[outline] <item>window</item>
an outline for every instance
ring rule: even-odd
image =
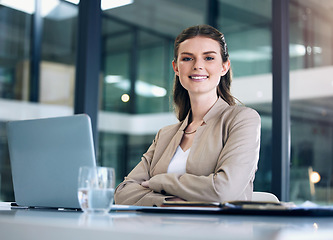
[[[302,202],[306,200],[314,201],[320,204],[332,204],[333,200],[332,188],[333,182],[332,176],[333,172],[333,83],[332,79],[333,69],[333,50],[332,45],[333,39],[332,22],[333,24],[332,5],[330,1],[321,2],[303,1],[296,0],[290,2],[290,71],[291,137],[290,200],[296,202]]]
[[[12,185],[10,163],[9,159],[6,132],[6,121],[69,115],[73,114],[73,103],[75,79],[76,37],[77,6],[60,0],[56,5],[50,5],[48,1],[42,0],[42,18],[38,20],[42,22],[42,26],[41,44],[37,46],[41,48],[40,65],[39,63],[40,75],[38,86],[39,90],[38,94],[39,102],[35,103],[30,102],[31,81],[32,76],[30,71],[32,55],[32,50],[31,46],[32,40],[31,35],[38,36],[32,32],[33,28],[32,14],[34,13],[34,6],[30,9],[19,6],[15,6],[15,1],[11,1],[14,5],[8,6],[0,3],[0,119],[0,201],[14,201]],[[45,12],[46,7],[49,11]],[[29,1],[31,4],[35,1]]]

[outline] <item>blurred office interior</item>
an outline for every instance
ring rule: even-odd
[[[134,0],[128,1],[102,0],[100,68],[99,83],[97,153],[98,165],[115,167],[117,176],[117,184],[140,160],[141,156],[148,148],[160,127],[177,122],[172,105],[173,72],[171,63],[173,55],[173,41],[180,31],[189,26],[206,23],[214,25],[224,33],[228,44],[233,76],[232,93],[244,104],[257,110],[262,117],[262,133],[259,166],[255,181],[255,191],[272,191],[273,162],[272,139],[272,85],[272,0]],[[78,47],[78,22],[79,0],[0,0],[0,201],[14,201],[5,125],[7,121],[73,115]],[[289,0],[289,63],[290,143],[289,200],[296,202],[313,201],[320,204],[333,204],[333,21],[333,0]],[[31,66],[38,52],[39,76],[34,76]],[[40,15],[39,29],[34,28],[36,9]],[[30,92],[38,89],[37,97],[33,99]],[[36,8],[35,1],[40,1],[42,8]],[[32,78],[37,79],[38,87],[32,84]],[[40,45],[32,47],[38,38]],[[120,4],[111,6],[111,2]]]

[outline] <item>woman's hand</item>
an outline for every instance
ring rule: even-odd
[[[146,188],[149,188],[149,180],[142,182],[141,185],[142,186]]]
[[[169,197],[171,198],[167,198],[166,201],[185,201],[185,200],[178,197]],[[142,182],[141,185],[142,186],[146,188],[149,188],[149,180]]]

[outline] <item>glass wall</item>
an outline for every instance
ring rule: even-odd
[[[21,87],[23,83],[21,76],[23,74],[19,69],[26,64],[25,61],[29,59],[30,49],[30,40],[31,20],[30,15],[14,9],[1,6],[0,9],[0,42],[1,40],[0,49],[0,96],[4,99],[16,99],[20,100],[28,97],[22,92]]]
[[[28,98],[28,93],[22,86],[27,86],[27,79],[24,77],[29,74],[29,65],[28,61],[30,52],[30,41],[31,19],[30,15],[20,11],[0,5],[0,111],[1,115],[0,124],[0,200],[13,200],[13,193],[11,179],[11,173],[8,153],[5,123],[6,117],[10,118],[14,114],[10,110],[6,109],[6,103],[11,100],[23,100]],[[20,70],[25,67],[26,69],[26,73]]]
[[[51,104],[66,106],[73,108],[75,83],[76,46],[77,42],[76,34],[77,30],[77,17],[78,11],[77,6],[66,2],[59,2],[48,14],[43,17],[42,46],[41,44],[40,84],[39,101],[40,103]],[[42,1],[42,6],[49,4],[46,0]]]
[[[39,39],[33,38],[41,43],[38,47],[41,53],[39,66],[38,103],[30,101],[30,93],[33,86],[31,85],[32,73],[31,69],[32,51],[32,36],[38,37],[38,34],[34,34],[34,23],[33,16],[35,9],[35,1],[27,1],[25,5],[21,1],[0,2],[0,123],[0,201],[14,201],[10,164],[9,159],[5,126],[7,121],[48,117],[71,115],[73,114],[73,105],[75,77],[77,6],[63,1],[55,1],[41,0],[41,19],[37,19],[41,24],[41,34]]]
[[[130,109],[128,101],[122,101],[122,97],[130,94],[130,65],[132,38],[131,28],[127,26],[105,18],[102,25],[103,26],[102,45],[102,65],[104,76],[104,81],[102,85],[101,96],[102,94],[102,110],[108,111],[128,113]]]
[[[290,4],[290,70],[291,134],[291,164],[290,175],[291,179],[290,190],[290,195],[291,201],[298,202],[309,200],[324,204],[333,202],[333,178],[332,180],[333,168],[333,81],[332,77],[333,71],[333,20],[332,9],[333,3],[330,1],[321,1],[320,2],[292,0]]]
[[[140,32],[139,39],[138,66],[138,73],[135,87],[136,99],[136,113],[148,113],[169,112],[169,97],[172,93],[172,84],[173,76],[171,66],[171,52],[173,43],[171,40],[156,36],[151,33]]]

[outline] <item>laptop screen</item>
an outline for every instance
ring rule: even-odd
[[[77,196],[78,173],[81,166],[93,166],[96,164],[93,140],[90,119],[88,115],[81,114],[71,116],[29,120],[13,121],[7,123],[7,133],[15,199],[16,203],[21,206],[34,207],[75,208],[80,208]]]

